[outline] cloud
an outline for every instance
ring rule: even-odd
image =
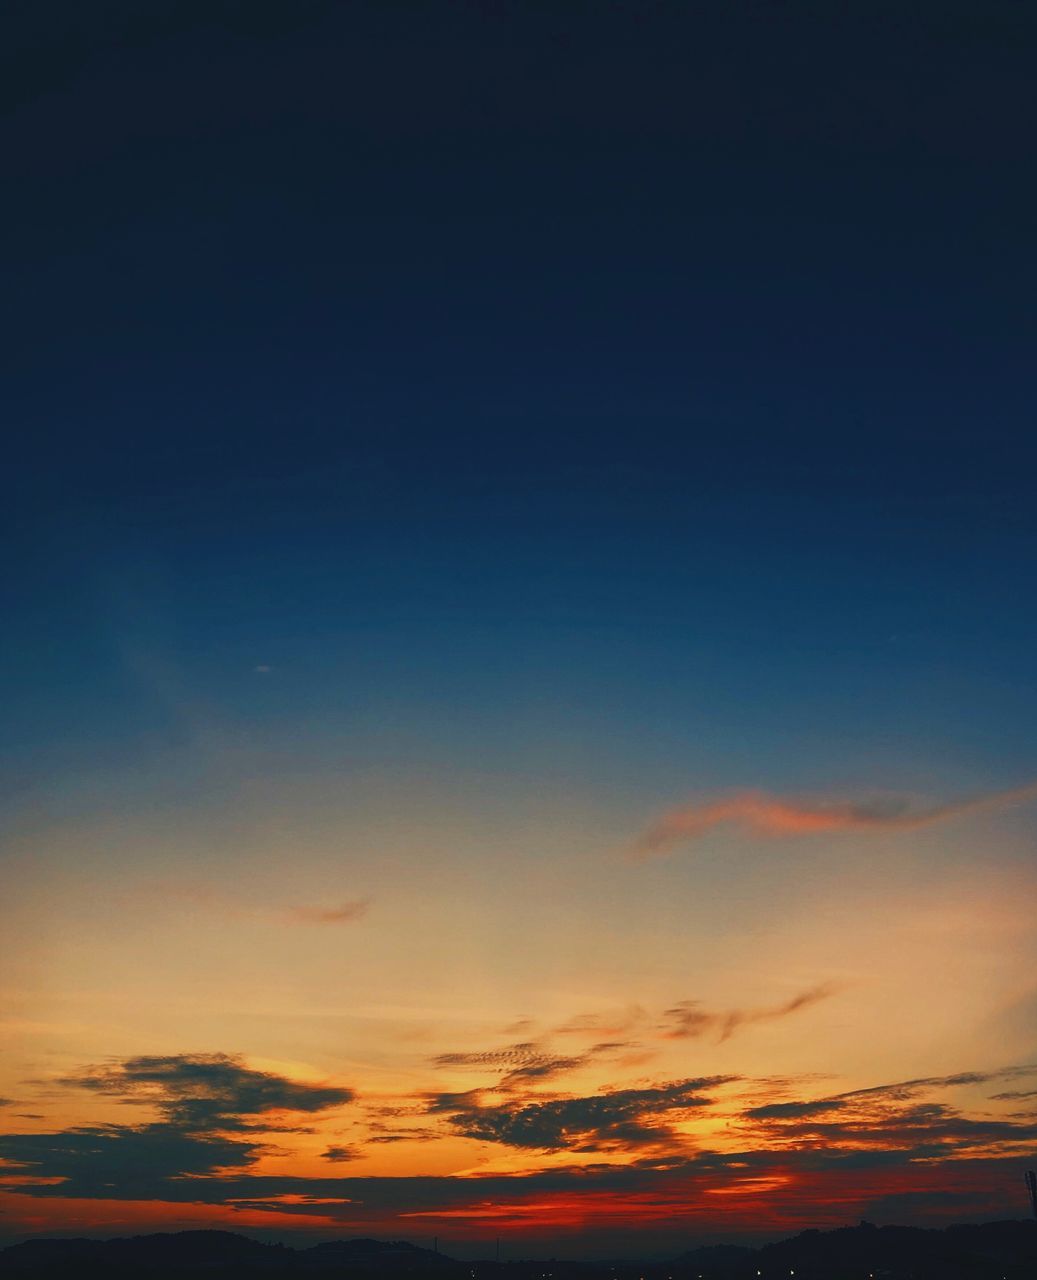
[[[896,1221],[917,1217],[919,1213],[933,1210],[966,1213],[974,1209],[976,1198],[975,1192],[946,1190],[894,1192],[871,1200],[868,1217]]]
[[[355,1095],[347,1088],[298,1082],[278,1075],[248,1068],[239,1055],[215,1054],[134,1057],[113,1066],[97,1067],[59,1082],[132,1102],[156,1104],[169,1123],[186,1131],[245,1129],[244,1118],[277,1111],[318,1112],[352,1101]]]
[[[702,1009],[698,1001],[683,1001],[666,1011],[660,1032],[667,1039],[695,1038],[716,1032],[720,1042],[726,1041],[743,1026],[765,1021],[782,1019],[834,996],[842,989],[838,984],[828,982],[811,988],[776,1006],[753,1009],[739,1009],[722,1012],[712,1012]]]
[[[674,846],[693,842],[717,826],[733,823],[763,837],[805,836],[849,832],[876,832],[892,830],[909,830],[987,810],[994,810],[1037,798],[1037,782],[1025,786],[927,808],[913,808],[908,800],[899,798],[859,803],[806,803],[787,801],[761,791],[742,792],[725,798],[669,810],[637,837],[630,851],[635,858],[642,859],[668,852]]]
[[[935,1166],[913,1167],[913,1152],[844,1151],[812,1148],[803,1150],[706,1150],[677,1157],[651,1158],[623,1165],[565,1166],[516,1174],[310,1177],[245,1173],[172,1177],[156,1165],[143,1162],[135,1172],[109,1166],[110,1178],[79,1178],[76,1183],[7,1183],[8,1189],[39,1198],[76,1196],[91,1199],[227,1205],[236,1208],[249,1204],[305,1214],[325,1214],[319,1200],[343,1206],[334,1216],[355,1221],[385,1222],[386,1215],[431,1215],[438,1211],[471,1209],[477,1218],[489,1203],[502,1208],[532,1200],[535,1206],[549,1205],[553,1194],[571,1204],[578,1198],[580,1219],[589,1220],[597,1202],[600,1212],[612,1217],[618,1209],[634,1210],[639,1225],[644,1219],[644,1200],[622,1203],[613,1196],[645,1197],[668,1217],[704,1211],[712,1221],[723,1202],[703,1192],[736,1187],[741,1179],[780,1174],[785,1182],[785,1196],[774,1196],[786,1214],[803,1197],[808,1216],[823,1210],[833,1199],[836,1213],[845,1221],[847,1203],[870,1201],[868,1171],[874,1171],[869,1183],[883,1195],[903,1189],[903,1177],[949,1180],[985,1173],[1000,1193],[1018,1166],[1016,1161],[954,1161]],[[63,1145],[75,1131],[44,1135],[58,1154],[47,1169],[57,1171]],[[752,1213],[756,1218],[765,1207],[757,1193],[752,1196]],[[854,1196],[833,1195],[838,1179]]]
[[[770,1136],[765,1128],[741,1146],[729,1129],[723,1150],[678,1148],[665,1127],[714,1083],[707,1080],[565,1100],[568,1144],[578,1152],[581,1131],[594,1143],[603,1124],[620,1126],[619,1138],[605,1137],[629,1153],[628,1161],[572,1164],[512,1173],[408,1176],[272,1175],[253,1172],[258,1149],[238,1141],[197,1138],[190,1142],[163,1125],[131,1130],[112,1126],[0,1138],[0,1157],[18,1165],[0,1169],[0,1186],[25,1198],[157,1202],[173,1206],[221,1206],[231,1211],[260,1209],[338,1225],[353,1234],[404,1234],[420,1218],[429,1228],[437,1218],[459,1233],[486,1230],[488,1220],[522,1229],[549,1221],[552,1233],[572,1230],[602,1234],[619,1226],[642,1232],[652,1224],[686,1241],[689,1228],[740,1230],[785,1235],[792,1226],[839,1225],[849,1218],[876,1217],[880,1205],[895,1219],[916,1202],[920,1215],[971,1212],[1004,1216],[1004,1187],[1014,1185],[1032,1126],[997,1126],[956,1115],[948,1109],[912,1106],[891,1129],[891,1148],[849,1129],[799,1137]],[[859,1092],[876,1097],[902,1086],[885,1085]],[[587,1103],[612,1104],[612,1111],[592,1113]],[[484,1108],[483,1120],[491,1120],[495,1109]]]
[[[895,1104],[914,1101],[921,1094],[929,1091],[989,1083],[1000,1080],[1019,1078],[1037,1073],[1037,1064],[1008,1067],[989,1072],[965,1072],[942,1076],[917,1078],[854,1090],[816,1099],[773,1103],[750,1108],[743,1113],[746,1118],[753,1120],[795,1120],[810,1116],[819,1116],[861,1106]],[[999,1094],[997,1098],[1012,1098],[1014,1094]]]
[[[352,900],[330,907],[298,906],[289,908],[285,914],[289,921],[302,924],[329,925],[350,923],[362,918],[367,914],[370,904],[368,900]]]
[[[495,1087],[506,1090],[513,1089],[533,1081],[542,1081],[554,1078],[631,1046],[624,1042],[601,1042],[578,1054],[559,1054],[548,1051],[541,1042],[525,1041],[491,1050],[468,1052],[447,1052],[432,1058],[433,1065],[440,1068],[460,1067],[481,1070],[499,1069],[505,1072]]]
[[[373,1233],[401,1230],[417,1218],[484,1224],[488,1215],[519,1223],[569,1212],[578,1223],[611,1227],[620,1216],[637,1228],[649,1221],[717,1223],[722,1214],[745,1212],[754,1229],[832,1216],[867,1217],[870,1205],[898,1204],[897,1196],[916,1197],[921,1210],[968,1203],[1000,1210],[999,1195],[1037,1139],[1037,1118],[968,1113],[953,1106],[944,1091],[1023,1079],[1037,1070],[1033,1065],[888,1082],[818,1098],[796,1098],[750,1106],[721,1087],[735,1082],[757,1102],[764,1087],[782,1091],[792,1083],[714,1075],[575,1097],[501,1096],[479,1089],[411,1100],[406,1115],[419,1108],[430,1127],[380,1131],[365,1140],[370,1143],[435,1138],[438,1123],[454,1134],[524,1152],[605,1153],[612,1159],[513,1174],[401,1177],[347,1176],[336,1167],[359,1152],[348,1144],[326,1147],[327,1176],[266,1175],[254,1172],[267,1149],[253,1133],[278,1111],[323,1112],[349,1099],[351,1091],[252,1070],[237,1056],[218,1054],[133,1058],[80,1073],[64,1082],[128,1103],[157,1106],[163,1119],[140,1125],[84,1125],[52,1133],[0,1135],[0,1187],[25,1197],[256,1207],[334,1221]],[[695,1149],[684,1129],[691,1117],[708,1115],[723,1129],[723,1150]]]
[[[61,1194],[81,1198],[133,1198],[133,1185],[183,1178],[207,1176],[229,1168],[240,1169],[257,1161],[262,1144],[188,1131],[176,1124],[165,1122],[141,1126],[86,1126],[53,1133],[0,1135],[0,1158],[12,1165],[17,1174],[60,1180]],[[17,1188],[32,1193],[29,1187]]]
[[[510,1035],[517,1034],[521,1034],[532,1029],[535,1024],[535,1020],[528,1017],[522,1017],[503,1028],[503,1034]]]
[[[568,1073],[592,1061],[595,1055],[591,1052],[575,1056],[549,1056],[517,1068],[505,1075],[498,1083],[498,1089],[510,1090],[535,1081],[546,1081]]]
[[[591,1059],[589,1054],[573,1055],[553,1055],[543,1051],[535,1042],[523,1042],[496,1050],[469,1052],[451,1052],[438,1055],[432,1060],[434,1065],[441,1068],[459,1067],[480,1070],[501,1070],[505,1072],[495,1087],[499,1089],[509,1089],[534,1080],[546,1080],[581,1066]]]
[[[491,1050],[468,1052],[450,1052],[439,1054],[432,1059],[433,1064],[438,1067],[508,1068],[513,1069],[543,1060],[544,1055],[537,1041],[525,1041]]]
[[[847,1104],[841,1096],[808,1101],[795,1101],[766,1104],[749,1109],[744,1113],[748,1118],[764,1120],[783,1120],[815,1115],[824,1115],[841,1109]]]
[[[428,1114],[450,1113],[477,1109],[481,1104],[481,1099],[485,1091],[481,1089],[474,1089],[465,1091],[440,1092],[429,1095],[425,1100],[425,1109]]]
[[[642,1052],[644,1045],[634,1040],[602,1039],[577,1053],[560,1053],[549,1046],[549,1037],[539,1040],[522,1041],[486,1050],[443,1052],[430,1060],[436,1068],[501,1073],[492,1088],[498,1092],[524,1093],[530,1085],[547,1082],[591,1064],[617,1059],[631,1066],[651,1059]],[[843,988],[832,982],[815,985],[774,1006],[716,1011],[703,1009],[698,1001],[685,1000],[664,1011],[648,1034],[666,1040],[691,1039],[713,1034],[722,1043],[748,1025],[789,1017],[837,994]],[[554,1030],[553,1035],[599,1035],[603,1032],[622,1032],[635,1023],[648,1022],[650,1015],[635,1005],[618,1019],[614,1014],[589,1012],[576,1015]],[[480,1097],[482,1090],[473,1090],[466,1094],[435,1094],[436,1099]]]
[[[57,1133],[0,1135],[0,1159],[10,1163],[18,1175],[59,1179],[65,1195],[104,1199],[106,1187],[134,1199],[128,1188],[146,1183],[208,1176],[251,1166],[265,1149],[265,1144],[232,1135],[280,1128],[269,1123],[253,1123],[256,1117],[279,1111],[319,1113],[353,1100],[351,1089],[296,1081],[247,1067],[240,1056],[223,1054],[133,1057],[117,1064],[97,1067],[59,1081],[62,1085],[84,1089],[131,1104],[152,1104],[163,1115],[161,1121],[139,1125],[98,1125],[77,1127]]]
[[[434,1100],[430,1110],[450,1113],[450,1125],[463,1136],[520,1148],[548,1150],[566,1149],[583,1152],[641,1148],[679,1140],[670,1122],[677,1114],[711,1106],[714,1100],[703,1094],[738,1077],[716,1076],[681,1081],[655,1087],[622,1090],[582,1097],[485,1106],[472,1095],[441,1095]]]
[[[575,1015],[554,1029],[555,1034],[564,1035],[588,1035],[598,1037],[604,1035],[611,1036],[624,1035],[647,1020],[649,1015],[643,1008],[637,1005],[630,1005],[625,1010],[608,1013],[592,1012]]]
[[[351,1161],[357,1158],[358,1154],[355,1148],[345,1145],[332,1145],[321,1153],[323,1159],[332,1162],[346,1162]]]
[[[386,1145],[414,1141],[421,1142],[439,1139],[442,1135],[441,1131],[434,1128],[409,1127],[392,1130],[382,1125],[382,1131],[368,1136],[366,1140],[368,1144],[382,1144]]]
[[[909,1148],[916,1157],[948,1155],[960,1148],[970,1149],[1031,1144],[1037,1136],[1037,1120],[1023,1125],[1013,1120],[973,1119],[962,1116],[957,1110],[940,1104],[924,1104],[875,1115],[864,1114],[854,1118],[826,1120],[801,1119],[783,1124],[780,1131],[784,1139],[804,1144],[820,1143],[830,1148],[871,1146],[886,1151]]]
[[[136,913],[146,910],[157,913],[169,910],[173,904],[184,905],[196,911],[205,911],[225,918],[295,925],[331,925],[352,923],[365,917],[371,906],[370,899],[349,899],[326,906],[305,904],[283,907],[245,905],[238,897],[222,893],[208,884],[196,882],[155,881],[139,884],[127,892],[125,899]]]

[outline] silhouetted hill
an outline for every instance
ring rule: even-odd
[[[93,1270],[177,1272],[218,1269],[229,1270],[243,1267],[278,1268],[290,1264],[296,1255],[295,1251],[282,1245],[265,1244],[236,1233],[212,1230],[154,1234],[105,1240],[85,1239],[35,1239],[13,1246],[0,1253],[5,1272],[10,1268],[38,1272],[67,1269],[66,1274],[90,1274]]]
[[[533,1261],[459,1263],[450,1257],[406,1243],[361,1239],[331,1241],[301,1249],[262,1243],[231,1232],[200,1231],[111,1239],[33,1239],[0,1252],[0,1272],[14,1280],[178,1280],[203,1272],[213,1276],[268,1280],[323,1275],[359,1280],[385,1280],[417,1274],[455,1280],[542,1280],[547,1265],[554,1280],[753,1280],[883,1280],[1037,1280],[1037,1222],[1013,1221],[954,1226],[940,1230],[866,1224],[827,1231],[811,1230],[758,1249],[724,1244],[695,1248],[666,1263],[537,1262]]]
[[[729,1276],[745,1270],[756,1256],[758,1251],[748,1247],[721,1244],[697,1247],[673,1260],[674,1268],[686,1268],[698,1274],[713,1276]]]
[[[265,1244],[239,1234],[220,1231],[191,1231],[104,1240],[84,1239],[33,1239],[0,1252],[0,1265],[5,1276],[31,1275],[39,1280],[59,1275],[77,1280],[90,1280],[94,1277],[147,1276],[163,1280],[203,1271],[231,1276],[312,1274],[316,1270],[360,1277],[393,1277],[419,1273],[457,1271],[461,1265],[445,1256],[411,1244],[363,1238],[327,1242],[300,1250],[277,1244]]]
[[[389,1242],[366,1238],[323,1242],[299,1253],[299,1257],[306,1265],[381,1268],[387,1270],[407,1270],[423,1268],[452,1268],[459,1265],[453,1259],[433,1251],[402,1241]]]
[[[1037,1280],[1037,1222],[1011,1220],[993,1223],[955,1226],[940,1230],[894,1226],[876,1227],[866,1223],[827,1232],[812,1231],[763,1247],[757,1254],[756,1267],[766,1276],[787,1276],[794,1270],[796,1280],[879,1280],[883,1277],[910,1280],[983,1280],[987,1277],[1010,1280]]]

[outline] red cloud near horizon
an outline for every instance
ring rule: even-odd
[[[682,806],[669,810],[637,837],[630,852],[639,860],[664,853],[677,844],[692,842],[720,824],[734,823],[764,837],[804,836],[845,832],[909,830],[987,810],[993,810],[1037,798],[1037,781],[1024,786],[927,808],[912,808],[908,801],[898,799],[865,803],[813,803],[784,800],[762,791],[748,791],[698,805]]]

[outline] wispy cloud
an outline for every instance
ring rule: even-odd
[[[902,797],[863,802],[803,802],[786,800],[761,791],[748,791],[694,805],[682,806],[667,811],[636,838],[629,852],[638,860],[666,853],[676,845],[692,843],[719,825],[730,824],[741,826],[754,834],[767,838],[891,830],[910,830],[988,810],[994,810],[1037,799],[1037,783],[930,807],[917,807]]]
[[[986,1110],[971,1114],[938,1096],[950,1090],[1033,1075],[1033,1066],[1015,1066],[989,1072],[965,1072],[947,1076],[910,1079],[813,1099],[774,1102],[748,1108],[741,1113],[741,1122],[757,1143],[805,1152],[812,1150],[872,1153],[880,1160],[904,1159],[928,1161],[943,1159],[1020,1157],[1027,1154],[1037,1136],[1037,1116],[995,1115]]]
[[[309,906],[296,906],[288,909],[285,914],[289,921],[302,924],[333,925],[351,923],[362,918],[367,914],[370,904],[368,900],[351,900],[331,907]]]
[[[126,894],[127,905],[137,912],[143,907],[156,912],[168,910],[177,903],[182,909],[205,912],[237,920],[264,921],[277,924],[329,926],[354,923],[365,917],[370,909],[371,899],[345,899],[327,904],[300,904],[288,906],[250,905],[205,883],[159,881],[138,885]]]
[[[467,1052],[448,1052],[437,1055],[432,1061],[438,1067],[506,1068],[511,1069],[539,1061],[544,1057],[538,1042],[528,1041],[504,1046],[496,1049]]]
[[[412,1126],[394,1129],[382,1124],[381,1126],[371,1126],[372,1131],[365,1140],[367,1144],[379,1144],[388,1145],[406,1142],[423,1142],[434,1141],[442,1137],[442,1132],[435,1128]]]
[[[437,1055],[431,1062],[437,1067],[473,1069],[480,1071],[500,1070],[504,1073],[494,1087],[499,1090],[509,1090],[521,1087],[533,1082],[550,1080],[597,1060],[608,1057],[629,1045],[622,1042],[601,1042],[578,1054],[561,1054],[553,1052],[540,1041],[527,1041],[509,1045],[496,1049],[468,1052],[450,1052]]]
[[[912,1102],[923,1094],[936,1090],[949,1089],[1028,1077],[1037,1074],[1037,1064],[1005,1067],[987,1072],[964,1072],[943,1076],[923,1077],[863,1088],[813,1099],[771,1103],[750,1108],[744,1114],[747,1119],[781,1121],[844,1111],[848,1108],[876,1104],[886,1105]],[[1005,1093],[993,1097],[1004,1099],[1025,1095]]]
[[[535,1025],[535,1020],[528,1017],[522,1017],[503,1028],[503,1034],[512,1035],[522,1034],[531,1030]]]
[[[844,984],[824,982],[802,991],[775,1005],[715,1010],[706,1008],[697,1000],[684,1000],[655,1015],[636,1005],[623,1012],[588,1012],[577,1014],[540,1039],[523,1041],[486,1049],[440,1053],[430,1060],[436,1068],[500,1074],[493,1087],[497,1091],[524,1093],[527,1086],[544,1083],[592,1064],[620,1061],[630,1065],[649,1060],[644,1054],[643,1038],[658,1041],[715,1037],[720,1044],[751,1025],[790,1017],[840,993]],[[637,1025],[638,1039],[600,1039],[577,1052],[560,1051],[550,1043],[553,1036],[596,1036],[624,1033]]]
[[[756,1023],[782,1019],[812,1006],[837,994],[843,988],[838,984],[829,982],[821,984],[800,993],[785,1002],[773,1006],[717,1012],[703,1009],[699,1002],[688,1000],[679,1003],[664,1013],[661,1034],[668,1039],[696,1038],[709,1034],[717,1033],[720,1042],[726,1041],[742,1027]]]
[[[608,1012],[595,1011],[574,1015],[564,1023],[554,1028],[554,1033],[561,1035],[588,1035],[593,1037],[625,1035],[646,1021],[649,1017],[648,1012],[638,1005],[631,1005],[624,1009]]]

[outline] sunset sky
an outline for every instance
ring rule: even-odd
[[[1006,0],[943,4],[415,3],[45,2],[2,17],[5,336],[0,902],[0,1241],[207,1226],[301,1242],[356,1234],[431,1243],[457,1255],[639,1255],[868,1220],[930,1224],[1022,1216],[1037,1149],[1037,724],[1033,382],[1036,15]]]

